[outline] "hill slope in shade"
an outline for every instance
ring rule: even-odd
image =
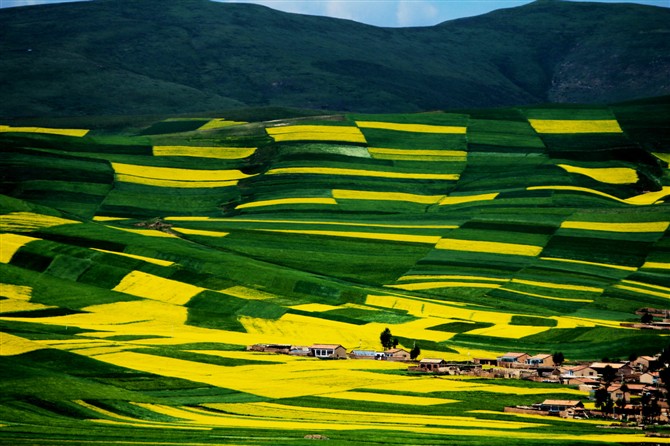
[[[528,107],[466,112],[407,114],[344,114],[250,122],[219,116],[168,119],[134,130],[0,125],[2,184],[0,199],[0,388],[0,438],[9,444],[125,441],[181,444],[224,442],[302,444],[305,435],[325,435],[343,444],[377,444],[380,438],[432,444],[504,444],[512,432],[521,442],[560,444],[643,441],[639,431],[611,432],[593,427],[598,422],[520,417],[501,413],[504,405],[531,404],[547,399],[586,399],[587,393],[563,386],[520,381],[452,380],[405,376],[406,364],[363,360],[331,361],[244,352],[244,346],[256,343],[339,343],[348,348],[379,349],[379,333],[388,326],[406,350],[418,343],[425,357],[465,360],[517,351],[546,354],[561,350],[570,361],[655,353],[668,342],[662,332],[621,327],[622,322],[636,321],[639,307],[667,308],[670,296],[668,100],[660,99],[613,106]]]
[[[253,5],[215,3],[202,0],[186,0],[177,2],[100,0],[89,2],[0,10],[0,50],[3,61],[0,72],[3,89],[0,117],[176,113],[206,110],[223,110],[246,106],[285,106],[314,109],[368,112],[403,112],[547,102],[606,102],[668,94],[670,10],[662,8],[625,4],[540,1],[525,6],[423,28],[390,29],[374,27],[343,20],[288,14]]]

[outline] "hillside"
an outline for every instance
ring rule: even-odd
[[[378,28],[344,20],[288,14],[249,4],[227,4],[198,0],[161,1],[155,0],[101,0],[85,2],[0,10],[0,82],[4,87],[0,111],[2,117],[167,114],[266,106],[284,106],[307,109],[367,112],[408,112],[552,102],[608,103],[633,98],[670,94],[667,74],[670,70],[670,9],[627,4],[540,1],[521,7],[496,11],[482,16],[447,22],[432,27],[399,29]]]
[[[305,444],[304,435],[327,435],[336,444],[485,444],[508,444],[510,435],[524,444],[628,444],[646,441],[641,431],[594,429],[600,422],[502,413],[503,405],[531,404],[548,399],[586,399],[587,394],[572,387],[521,381],[407,376],[405,363],[360,360],[331,361],[243,351],[246,344],[265,343],[303,345],[340,343],[348,349],[379,349],[379,333],[387,326],[406,350],[419,344],[423,358],[458,360],[495,357],[512,350],[539,353],[563,352],[570,362],[656,353],[668,344],[667,331],[626,328],[620,323],[640,321],[636,309],[670,307],[670,178],[668,174],[670,106],[667,98],[608,106],[523,107],[422,114],[343,114],[249,122],[217,116],[166,119],[136,128],[106,129],[0,126],[2,186],[0,200],[0,356],[0,442],[50,444],[115,442],[189,444]]]

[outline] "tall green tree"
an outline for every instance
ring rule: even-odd
[[[555,365],[560,366],[565,360],[564,354],[563,353],[559,351],[552,354],[552,359]]]
[[[418,358],[418,357],[421,353],[421,350],[419,346],[415,342],[413,347],[410,352],[410,359],[414,360]]]
[[[388,327],[384,329],[380,335],[380,340],[381,344],[384,349],[389,349],[393,347],[393,336],[389,328]]]

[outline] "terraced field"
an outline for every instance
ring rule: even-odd
[[[0,442],[8,444],[302,444],[311,433],[328,436],[333,444],[498,444],[515,437],[526,444],[633,443],[648,440],[635,431],[594,429],[598,422],[503,414],[503,405],[533,403],[549,398],[586,398],[577,390],[550,384],[407,376],[404,364],[362,360],[330,361],[246,352],[244,346],[256,343],[339,343],[348,348],[379,349],[379,333],[388,326],[406,349],[417,343],[425,357],[465,360],[516,351],[550,353],[561,350],[572,361],[655,353],[670,343],[665,332],[623,328],[619,323],[638,320],[638,307],[670,308],[670,175],[670,110],[666,102],[605,107],[545,107],[405,115],[338,115],[248,123],[216,117],[166,120],[140,130],[72,129],[30,125],[0,125],[2,184],[0,200],[0,369]]]

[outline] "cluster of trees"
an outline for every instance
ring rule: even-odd
[[[382,347],[386,350],[397,347],[399,343],[398,338],[393,336],[393,334],[387,326],[380,335],[380,340]],[[414,341],[414,345],[410,352],[410,358],[413,360],[417,359],[421,352],[420,347]]]

